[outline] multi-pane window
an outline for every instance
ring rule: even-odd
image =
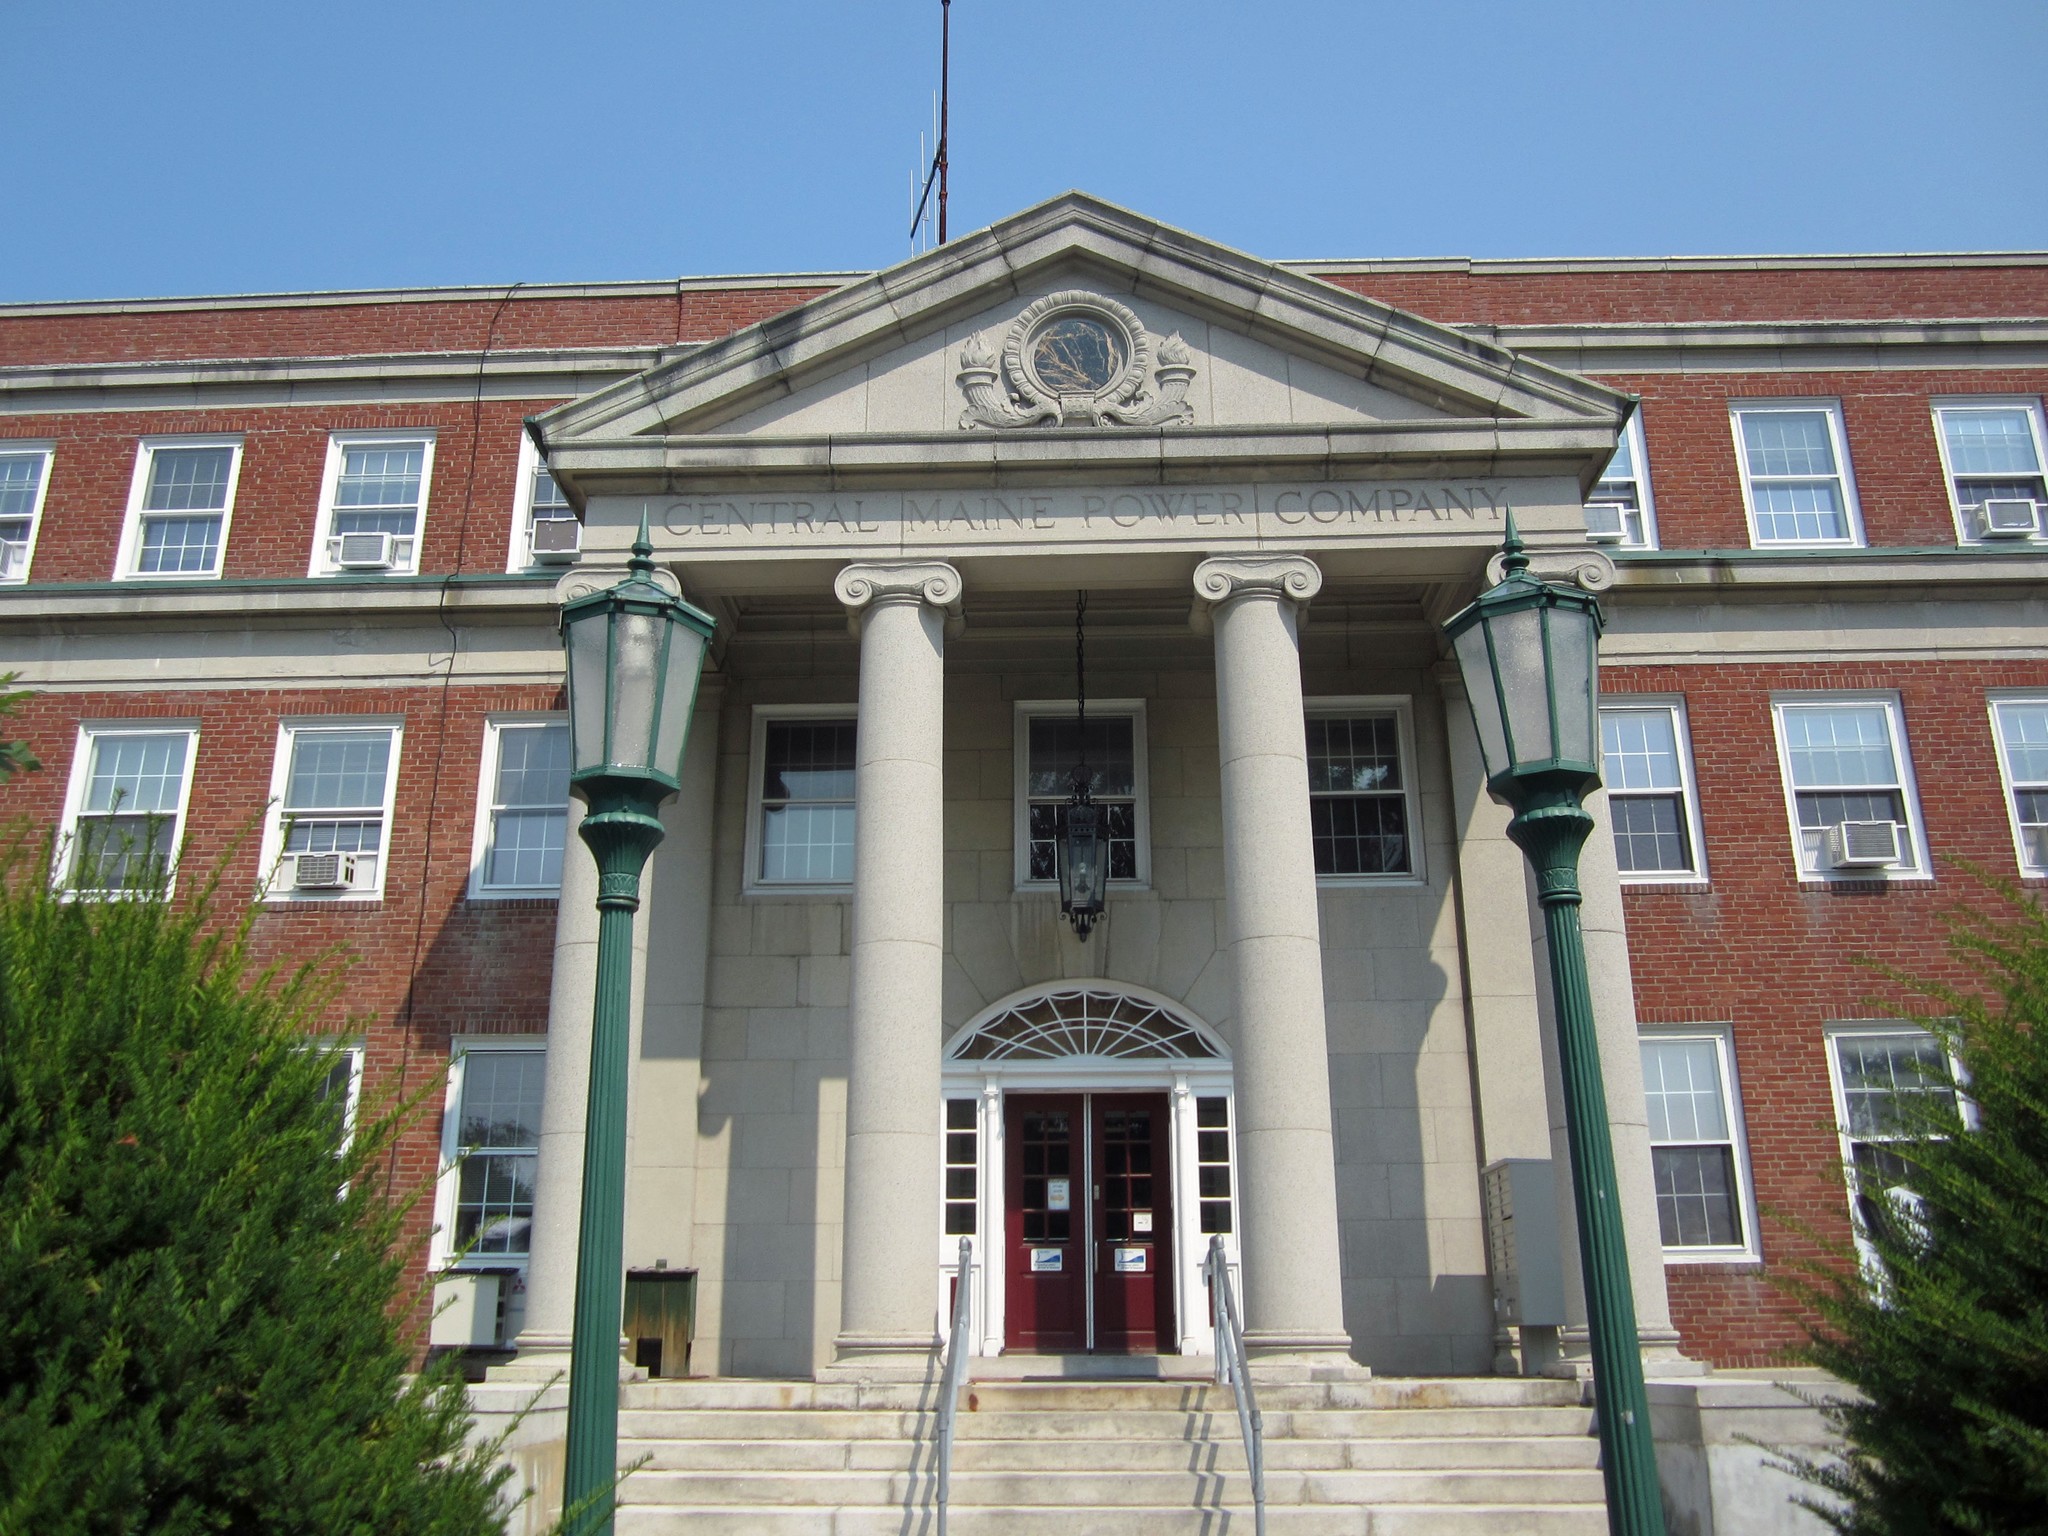
[[[1756,544],[1853,544],[1860,538],[1852,485],[1847,473],[1839,413],[1833,405],[1739,405],[1734,408],[1735,429]]]
[[[237,440],[212,442],[162,441],[144,443],[139,450],[136,485],[124,546],[123,574],[151,577],[218,576],[242,448]]]
[[[944,1174],[944,1231],[947,1236],[974,1235],[977,1229],[978,1123],[978,1100],[971,1098],[950,1098],[945,1101]]]
[[[274,889],[306,896],[381,893],[399,729],[388,725],[307,725],[285,726],[276,785],[275,864]]]
[[[769,717],[757,719],[756,836],[752,883],[759,886],[847,885],[853,878],[856,721],[849,719]]]
[[[1958,1122],[1958,1102],[1948,1057],[1937,1038],[1921,1030],[1891,1028],[1839,1032],[1830,1037],[1838,1116],[1850,1180],[1850,1194],[1859,1232],[1874,1231],[1911,1202],[1909,1166],[1890,1145]]]
[[[1742,1171],[1724,1036],[1701,1036],[1646,1036],[1640,1044],[1661,1240],[1666,1250],[1749,1250]]]
[[[455,1105],[452,1154],[456,1161],[451,1246],[473,1259],[523,1257],[529,1254],[544,1070],[544,1051],[536,1048],[505,1049],[473,1047],[462,1052],[454,1091]]]
[[[1939,405],[1935,411],[1951,492],[1964,539],[2031,537],[2041,533],[2044,502],[2048,504],[2048,482],[2044,482],[2040,407],[2032,402]]]
[[[1023,782],[1024,837],[1020,882],[1051,882],[1057,878],[1056,843],[1061,816],[1074,792],[1077,769],[1086,764],[1086,778],[1106,843],[1108,878],[1113,881],[1138,881],[1148,877],[1141,833],[1139,716],[1125,708],[1107,706],[1098,715],[1091,705],[1084,734],[1079,717],[1071,713],[1026,713],[1019,722],[1024,747]]]
[[[353,1134],[359,1105],[365,1048],[357,1044],[335,1045],[317,1041],[311,1048],[320,1052],[330,1063],[319,1092],[320,1102],[331,1118],[333,1140],[337,1151],[345,1151]]]
[[[113,728],[88,726],[83,729],[73,777],[63,856],[63,883],[73,891],[105,893],[147,887],[169,878],[181,833],[195,735],[190,729]]]
[[[1232,1203],[1233,1198],[1229,1098],[1221,1096],[1200,1096],[1196,1101],[1197,1176],[1200,1228],[1204,1235],[1233,1232]]]
[[[0,582],[18,582],[27,580],[31,553],[47,480],[50,452],[42,446],[0,441]]]
[[[1619,437],[1614,455],[1585,504],[1589,535],[1600,541],[1638,548],[1648,547],[1654,542],[1652,502],[1644,458],[1643,438],[1639,413],[1632,417]]]
[[[1921,866],[1917,825],[1896,701],[1888,699],[1832,699],[1809,702],[1778,701],[1775,706],[1800,868],[1806,874],[1866,877],[1916,873]]]
[[[565,845],[570,764],[567,724],[559,720],[488,722],[474,894],[526,894],[559,890]]]
[[[1704,875],[1686,745],[1677,706],[1664,704],[1603,705],[1600,711],[1603,752],[1603,774],[1619,869],[1625,879],[1699,879]]]
[[[1409,875],[1416,873],[1412,835],[1414,809],[1409,800],[1410,775],[1404,763],[1401,713],[1391,710],[1309,714],[1305,722],[1313,857],[1318,877]]]
[[[2031,875],[2048,875],[2048,698],[1999,698],[1992,702],[1993,726],[2008,794],[2008,801],[2022,872]]]
[[[340,436],[330,443],[325,519],[314,573],[410,571],[417,567],[418,539],[432,461],[433,441],[424,436]]]
[[[536,465],[531,471],[528,489],[528,537],[530,550],[537,555],[550,552],[559,554],[576,547],[576,535],[567,527],[577,522],[574,508],[546,466]]]

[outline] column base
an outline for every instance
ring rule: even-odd
[[[814,1378],[821,1382],[849,1383],[872,1382],[937,1384],[942,1371],[939,1347],[931,1335],[841,1334],[835,1341],[835,1356],[832,1363],[818,1367]]]
[[[1713,1368],[1707,1363],[1690,1358],[1681,1351],[1677,1330],[1662,1330],[1638,1335],[1644,1377],[1664,1379],[1698,1377],[1710,1374]],[[1533,1374],[1589,1384],[1593,1376],[1589,1336],[1583,1326],[1556,1329],[1557,1349]]]
[[[568,1381],[574,1342],[568,1335],[523,1333],[514,1342],[516,1353],[512,1359],[489,1367],[485,1376],[487,1382],[524,1383],[542,1386],[557,1378],[564,1384]],[[631,1363],[626,1355],[627,1341],[622,1336],[619,1342],[619,1379],[623,1382],[650,1380],[648,1371]]]
[[[1247,1360],[1254,1383],[1302,1383],[1332,1381],[1359,1381],[1371,1379],[1371,1369],[1352,1360],[1348,1335],[1248,1329],[1244,1339]]]

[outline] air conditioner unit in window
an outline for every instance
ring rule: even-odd
[[[1984,538],[2022,538],[2031,536],[2038,530],[2040,504],[2030,499],[2001,498],[1986,500],[1981,504]]]
[[[537,563],[563,563],[575,560],[579,556],[582,526],[579,521],[569,518],[539,520],[532,525],[531,542],[532,557]]]
[[[301,853],[294,858],[293,887],[300,890],[337,890],[353,888],[356,882],[357,860],[354,854],[330,853]]]
[[[359,532],[340,535],[330,541],[333,564],[342,569],[390,569],[395,562],[395,536],[387,532]]]
[[[1584,505],[1584,516],[1589,540],[1600,543],[1617,543],[1626,539],[1628,531],[1625,507],[1615,503],[1595,502]]]
[[[1844,822],[1826,829],[1825,855],[1828,866],[1837,869],[1882,867],[1900,862],[1902,855],[1900,844],[1901,829],[1898,823],[1887,820]]]
[[[488,1348],[498,1344],[498,1323],[501,1276],[495,1273],[452,1273],[435,1282],[435,1313],[430,1330],[430,1344],[443,1347]]]

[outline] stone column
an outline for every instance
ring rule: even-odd
[[[860,637],[860,653],[841,1315],[833,1373],[867,1378],[922,1377],[931,1368],[936,1340],[940,1183],[943,793],[942,758],[945,609],[959,604],[961,578],[950,565],[928,562],[855,563],[842,568],[834,587]]]
[[[1271,1368],[1348,1366],[1350,1342],[1344,1322],[1317,892],[1313,859],[1297,627],[1300,608],[1321,588],[1320,570],[1306,557],[1208,558],[1197,567],[1194,586],[1215,632],[1225,884],[1225,935],[1234,976],[1237,1044],[1235,1078],[1247,1350]]]

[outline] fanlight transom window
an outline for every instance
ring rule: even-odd
[[[1041,1060],[1074,1057],[1125,1059],[1219,1059],[1221,1052],[1195,1025],[1163,1005],[1121,992],[1077,987],[1043,993],[1010,1007],[975,1029],[952,1053],[957,1060]]]

